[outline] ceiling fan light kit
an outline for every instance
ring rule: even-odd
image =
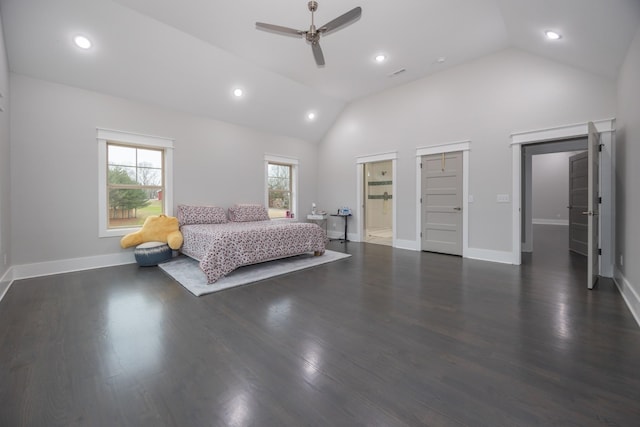
[[[311,24],[309,30],[305,31],[261,22],[256,22],[256,28],[283,35],[300,37],[304,37],[307,42],[311,44],[313,54],[315,61],[318,66],[324,66],[325,62],[323,52],[319,44],[320,36],[325,35],[338,30],[344,27],[360,18],[362,11],[361,7],[357,7],[347,12],[324,25],[318,28],[315,26],[314,15],[318,8],[318,2],[313,0],[308,2],[308,8],[311,13]]]

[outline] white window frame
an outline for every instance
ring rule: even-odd
[[[163,169],[165,186],[163,196],[163,212],[171,217],[173,206],[173,151],[174,139],[144,135],[121,131],[97,128],[98,156],[98,199],[99,227],[98,234],[99,238],[112,237],[120,237],[140,229],[141,226],[121,228],[108,228],[108,206],[107,183],[108,170],[107,165],[107,143],[122,143],[138,147],[164,150],[164,162]]]
[[[264,158],[264,165],[265,173],[264,171],[265,207],[269,209],[268,168],[269,163],[283,164],[291,167],[291,181],[292,185],[291,192],[291,211],[294,215],[294,220],[298,218],[298,170],[299,162],[297,158],[285,157],[276,155],[266,154]],[[274,218],[274,220],[288,220],[291,218]]]

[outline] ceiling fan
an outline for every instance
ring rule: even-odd
[[[324,55],[319,43],[320,36],[337,30],[347,25],[360,18],[362,11],[361,7],[357,7],[347,12],[317,29],[314,23],[314,13],[318,8],[318,1],[308,1],[308,7],[311,12],[311,25],[308,31],[298,30],[281,26],[264,23],[260,22],[256,22],[256,28],[283,35],[299,37],[300,36],[304,37],[311,45],[316,64],[319,66],[325,65]]]

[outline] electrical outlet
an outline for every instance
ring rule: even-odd
[[[473,195],[469,195],[468,198],[468,203],[474,203],[474,197]]]
[[[620,259],[619,263],[621,267],[624,265],[624,259],[622,254],[620,255]]]

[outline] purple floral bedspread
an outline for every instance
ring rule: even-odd
[[[325,252],[326,237],[324,230],[316,224],[281,221],[256,221],[254,222],[230,222],[222,224],[198,224],[184,225],[180,228],[184,238],[184,242],[181,251],[186,255],[200,261],[200,267],[206,275],[209,285],[215,282],[221,277],[242,266],[300,254],[308,252]]]

